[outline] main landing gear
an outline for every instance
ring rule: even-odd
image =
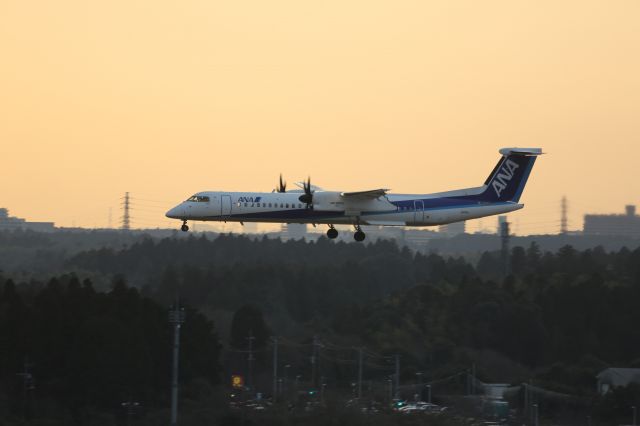
[[[364,232],[362,230],[359,224],[354,224],[355,230],[354,237],[355,241],[360,242],[364,241],[366,236]],[[328,229],[326,234],[329,239],[334,239],[338,237],[338,232],[333,225],[329,225],[329,229]]]
[[[338,232],[333,225],[330,225],[330,227],[328,230],[326,234],[329,239],[333,239],[337,238],[338,234]]]
[[[187,225],[187,221],[185,220],[182,225],[181,227],[181,231],[186,232],[189,230],[189,226]]]

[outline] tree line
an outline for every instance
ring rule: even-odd
[[[198,326],[193,350],[205,341],[203,354],[185,355],[185,380],[199,378],[213,384],[228,373],[228,368],[215,366],[220,347],[242,350],[249,330],[257,336],[255,349],[265,351],[271,335],[285,336],[292,341],[308,344],[316,333],[332,341],[364,346],[383,355],[401,354],[403,380],[410,380],[418,371],[435,380],[476,363],[478,379],[488,382],[522,383],[533,379],[538,386],[595,400],[592,405],[604,413],[610,406],[639,397],[633,390],[598,400],[595,394],[595,374],[606,367],[640,367],[640,308],[640,249],[622,249],[610,253],[600,248],[578,251],[567,245],[556,252],[544,252],[535,244],[513,248],[506,259],[500,252],[484,252],[475,263],[463,258],[413,252],[385,240],[361,245],[330,242],[324,238],[314,242],[256,239],[224,235],[212,240],[202,237],[157,240],[145,239],[122,248],[107,247],[83,251],[66,260],[65,269],[113,283],[105,292],[96,291],[90,281],[80,282],[74,275],[53,279],[47,283],[6,284],[2,299],[2,339],[13,339],[4,347],[15,346],[2,364],[2,383],[18,389],[21,383],[14,374],[23,366],[26,352],[42,372],[42,392],[55,384],[65,391],[64,408],[95,406],[104,408],[124,399],[133,385],[136,394],[145,395],[145,389],[154,389],[153,404],[162,405],[167,385],[169,346],[167,308],[178,294],[193,310],[185,330]],[[96,391],[74,393],[73,366],[86,366],[90,358],[112,372],[119,365],[101,354],[118,352],[123,347],[135,366],[151,354],[161,354],[139,371],[129,365],[128,373],[84,375],[77,379],[96,384]],[[323,372],[337,381],[352,380],[352,372],[327,363]],[[234,317],[225,329],[215,331],[209,319],[220,319]],[[256,362],[257,373],[269,371],[269,362]],[[124,305],[146,313],[131,317]],[[293,362],[306,363],[305,357],[299,354]],[[26,321],[7,321],[22,315]],[[146,383],[137,389],[132,383]],[[195,311],[207,313],[208,319]]]

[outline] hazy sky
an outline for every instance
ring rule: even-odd
[[[525,210],[511,215],[518,233],[552,231],[558,227],[560,197],[569,196],[571,228],[581,228],[584,212],[621,212],[625,203],[640,203],[640,174],[636,165],[640,152],[640,2],[636,0],[592,1],[425,1],[237,1],[191,0],[27,1],[0,0],[0,206],[8,207],[12,214],[34,220],[51,220],[62,226],[106,226],[110,207],[116,222],[120,198],[126,190],[138,199],[133,221],[137,226],[175,225],[162,216],[165,210],[198,190],[272,190],[281,171],[289,182],[311,176],[315,184],[331,189],[352,190],[387,187],[399,192],[428,192],[480,185],[497,161],[500,146],[541,146],[548,154],[539,159],[523,196]],[[485,219],[481,226],[493,225],[494,219]]]

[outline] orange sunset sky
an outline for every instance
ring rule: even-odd
[[[403,193],[423,193],[480,185],[497,161],[500,146],[541,146],[548,154],[538,160],[523,196],[524,210],[510,215],[518,234],[557,231],[560,200],[566,193],[570,202],[570,229],[581,229],[584,212],[622,212],[625,203],[640,204],[640,173],[637,163],[640,152],[640,2],[636,0],[498,1],[349,1],[82,0],[30,1],[0,0],[0,203],[14,215],[64,226],[105,227],[111,207],[114,225],[119,215],[119,199],[126,190],[139,200],[134,203],[134,226],[179,226],[163,217],[165,210],[198,190],[271,191],[281,171],[290,183],[310,175],[314,183],[329,189],[356,190],[384,187]],[[494,227],[495,219],[470,222],[469,229]]]

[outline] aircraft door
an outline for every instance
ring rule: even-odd
[[[230,195],[222,195],[221,198],[221,216],[223,217],[227,217],[231,215],[232,206],[231,197]]]
[[[414,200],[414,222],[419,223],[424,222],[424,202],[421,200]]]

